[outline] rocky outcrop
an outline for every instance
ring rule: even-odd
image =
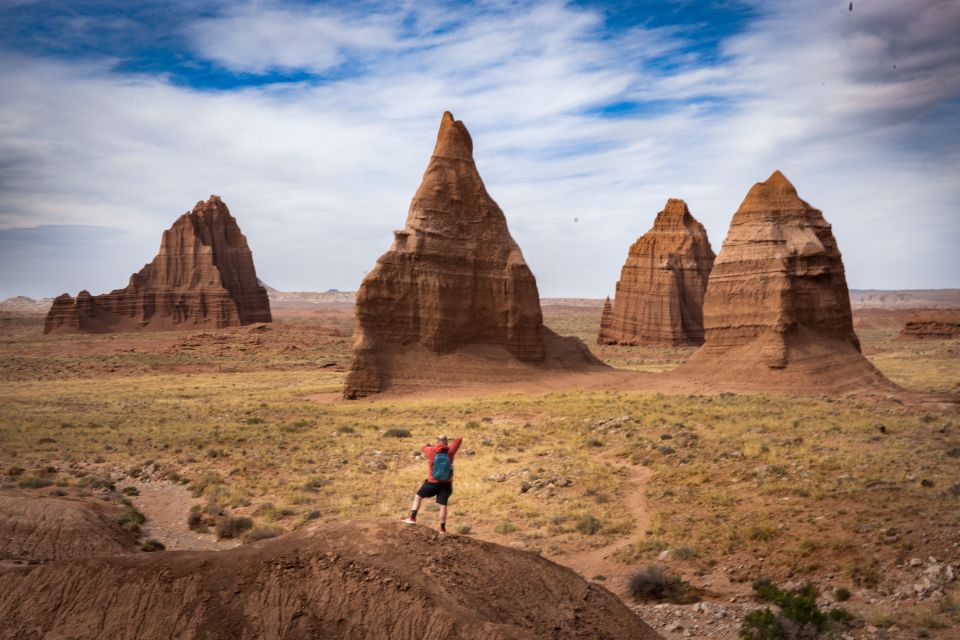
[[[831,228],[821,213],[800,198],[792,184],[777,170],[764,182],[754,185],[734,216],[722,248],[714,263],[704,301],[705,343],[679,371],[690,377],[706,378],[728,387],[812,386],[837,389],[888,383],[860,353],[859,341],[853,329],[851,309],[841,256]]]
[[[416,345],[428,353],[443,354],[471,345],[484,345],[502,348],[521,362],[541,362],[545,359],[544,330],[536,281],[510,233],[503,213],[488,193],[474,163],[472,140],[465,126],[448,112],[443,115],[433,155],[410,206],[405,228],[395,232],[393,244],[366,277],[356,295],[357,324],[353,349],[353,361],[344,393],[350,399],[384,390],[391,350]]]
[[[163,236],[159,254],[139,272],[132,275],[126,288],[93,297],[85,290],[74,299],[66,293],[56,298],[46,318],[45,333],[93,332],[102,333],[125,331],[203,328],[219,328],[272,321],[266,290],[258,282],[250,249],[234,218],[218,196],[211,196],[208,201],[198,203],[191,212],[183,214]]]
[[[221,551],[191,551],[91,558],[0,571],[0,638],[100,638],[140,640],[179,638],[221,638],[279,640],[354,638],[393,640],[440,638],[455,640],[653,640],[660,637],[613,594],[570,570],[533,553],[462,536],[441,537],[427,527],[405,527],[398,522],[357,521],[303,528],[288,535]]]
[[[916,321],[908,321],[899,334],[899,339],[904,340],[943,340],[952,339],[960,337],[960,322],[928,320],[920,320]]]
[[[674,346],[696,346],[703,343],[703,299],[714,258],[705,229],[690,213],[684,200],[669,199],[664,209],[657,214],[653,227],[631,245],[616,288],[616,296],[609,314],[605,310],[598,338],[600,344]]]

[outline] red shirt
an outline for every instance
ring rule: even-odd
[[[425,445],[421,448],[421,452],[426,456],[428,464],[428,476],[427,481],[433,483],[452,482],[452,480],[443,481],[435,479],[432,474],[433,463],[435,457],[438,452],[446,450],[450,458],[452,464],[456,453],[463,439],[461,436],[453,440],[449,447],[445,445]]]

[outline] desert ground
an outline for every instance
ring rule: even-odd
[[[526,550],[565,565],[616,595],[666,638],[736,638],[744,615],[764,605],[754,597],[753,582],[763,577],[787,589],[813,584],[822,608],[843,607],[853,617],[844,638],[955,638],[960,619],[960,595],[954,575],[960,566],[960,340],[903,340],[898,334],[908,320],[960,321],[960,292],[852,292],[854,323],[866,357],[905,393],[853,392],[841,395],[722,393],[663,380],[695,350],[596,345],[602,300],[543,300],[544,323],[561,335],[578,336],[612,369],[608,372],[546,375],[520,383],[460,385],[446,379],[427,389],[346,402],[340,396],[349,363],[354,318],[351,294],[271,294],[274,323],[213,331],[43,336],[43,316],[50,304],[20,299],[2,303],[0,318],[0,493],[10,506],[18,497],[99,498],[119,533],[101,553],[141,553],[140,549],[224,550],[296,531],[314,523],[399,520],[406,512],[426,466],[418,449],[441,432],[464,438],[448,525],[454,537],[469,537]],[[60,534],[55,527],[31,533],[31,543],[55,560]],[[662,590],[629,590],[627,579],[658,566]],[[419,521],[423,527],[436,526],[435,505],[428,503]],[[0,557],[9,567],[23,560]]]

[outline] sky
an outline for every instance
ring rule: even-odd
[[[833,226],[852,289],[960,288],[960,2],[953,0],[853,0],[844,0],[430,1],[348,2],[140,0],[0,0],[0,296],[46,297],[86,289],[95,294],[119,288],[158,252],[161,234],[178,216],[214,193],[222,196],[247,237],[260,279],[284,291],[355,290],[401,226],[431,153],[441,115],[447,109],[470,128],[477,165],[546,297],[599,297],[612,294],[630,243],[647,231],[669,197],[684,198],[718,253],[733,214],[751,185],[780,169]]]

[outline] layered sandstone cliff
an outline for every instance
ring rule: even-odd
[[[598,338],[600,344],[674,346],[695,346],[703,343],[703,299],[714,258],[705,229],[690,213],[684,200],[669,199],[664,209],[657,214],[653,227],[631,245],[616,288],[615,299],[608,314],[605,310]]]
[[[794,187],[778,170],[765,181],[754,185],[734,216],[722,248],[713,265],[704,302],[705,343],[678,372],[692,377],[713,379],[725,386],[756,386],[768,388],[774,384],[846,388],[888,383],[860,353],[859,341],[853,329],[851,309],[842,259],[830,226],[821,213],[799,197]]]
[[[390,351],[415,344],[428,353],[443,354],[471,345],[500,347],[521,362],[540,362],[545,358],[544,331],[536,281],[509,232],[504,214],[487,192],[473,159],[473,142],[465,126],[447,111],[442,117],[436,145],[421,184],[412,201],[404,229],[395,232],[394,242],[365,278],[357,294],[353,361],[344,392],[346,397],[353,398],[381,391],[387,385]]]
[[[126,331],[202,328],[219,328],[272,321],[267,292],[258,282],[250,249],[235,219],[218,196],[211,196],[208,201],[198,203],[191,212],[183,214],[163,235],[159,254],[139,272],[132,275],[126,288],[95,296],[83,291],[74,299],[66,293],[56,298],[46,318],[45,333],[93,332],[98,333]]]

